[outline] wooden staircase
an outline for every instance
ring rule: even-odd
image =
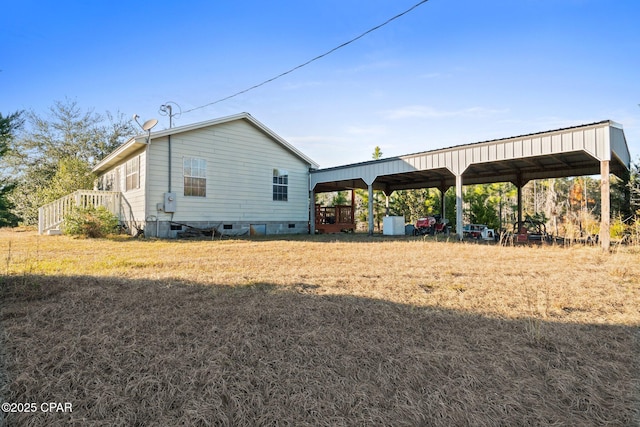
[[[49,233],[50,234],[59,234],[59,228],[63,221],[65,216],[75,207],[80,207],[84,208],[104,206],[121,220],[121,192],[88,190],[77,190],[77,191],[39,208],[39,226],[38,228],[39,234]]]

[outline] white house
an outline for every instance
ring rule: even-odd
[[[132,138],[101,161],[93,170],[98,176],[97,190],[114,192],[119,195],[121,219],[133,228],[144,228],[145,236],[174,237],[179,231],[192,227],[203,229],[215,228],[222,233],[235,235],[252,234],[307,233],[309,229],[309,174],[311,169],[317,169],[318,165],[290,144],[246,112],[231,116],[150,133]]]

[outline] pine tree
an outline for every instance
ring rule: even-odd
[[[14,138],[17,131],[23,126],[24,120],[22,117],[23,112],[19,111],[4,117],[0,112],[0,159],[7,153]],[[14,206],[8,198],[9,193],[15,188],[15,182],[8,177],[0,176],[0,227],[17,225],[19,218],[11,212]]]
[[[374,152],[372,153],[372,157],[374,160],[378,160],[381,159],[383,154],[379,146],[377,146],[374,148]]]

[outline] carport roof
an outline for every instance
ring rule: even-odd
[[[333,191],[354,188],[366,188],[371,182],[375,189],[389,191],[404,189],[454,186],[456,175],[461,175],[465,185],[472,184],[503,182],[526,183],[528,180],[600,174],[600,161],[610,160],[610,172],[619,176],[630,169],[630,156],[622,126],[610,120],[559,129],[463,145],[383,159],[311,171],[311,188],[318,192]]]

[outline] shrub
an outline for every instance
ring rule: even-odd
[[[118,225],[118,218],[103,206],[98,207],[88,207],[84,208],[76,207],[70,213],[65,216],[62,228],[63,233],[74,236],[81,236],[89,238],[99,238],[115,232]]]
[[[616,218],[611,220],[610,227],[610,236],[615,239],[622,239],[628,232],[628,227],[621,218]]]

